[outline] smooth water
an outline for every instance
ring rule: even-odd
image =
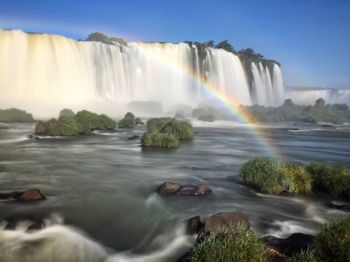
[[[142,151],[139,139],[129,140],[133,135],[142,135],[145,129],[123,130],[119,129],[114,132],[98,132],[91,136],[68,138],[45,138],[38,140],[26,138],[33,130],[33,125],[23,124],[0,124],[0,191],[24,190],[30,188],[40,188],[49,199],[38,203],[29,204],[0,202],[0,220],[3,224],[0,234],[0,261],[73,261],[108,261],[174,261],[190,248],[193,238],[184,235],[184,220],[195,215],[205,216],[221,211],[241,211],[247,216],[252,226],[260,235],[271,234],[284,237],[293,232],[316,233],[324,222],[342,211],[327,209],[327,199],[284,196],[270,196],[257,193],[244,185],[238,175],[240,166],[250,157],[267,153],[247,130],[246,126],[237,123],[217,121],[213,123],[194,122],[195,136],[194,141],[183,143],[175,151]],[[278,148],[286,160],[301,163],[312,161],[340,162],[350,164],[350,127],[324,128],[312,125],[294,126],[274,125],[263,128],[267,140]],[[165,180],[188,184],[209,184],[213,191],[213,195],[201,197],[177,197],[161,198],[154,193],[155,188]],[[28,231],[29,224],[22,221],[46,217],[47,228],[37,231]],[[4,229],[6,222],[16,221],[17,230]]]

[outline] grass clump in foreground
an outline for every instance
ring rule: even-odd
[[[340,165],[332,165],[321,163],[311,163],[306,166],[306,170],[311,174],[313,181],[313,185],[315,189],[319,190],[328,194],[334,197],[343,198],[350,198],[350,169],[344,166]]]
[[[84,110],[79,112],[73,116],[61,116],[58,120],[54,119],[51,119],[47,121],[38,121],[35,128],[35,134],[39,135],[56,136],[69,136],[86,135],[90,133],[95,130],[111,130],[116,127],[116,123],[112,119],[107,116],[103,114],[100,115]]]
[[[269,261],[265,245],[262,242],[253,231],[249,229],[247,225],[240,225],[236,227],[228,229],[223,229],[214,234],[211,235],[202,242],[194,246],[189,255],[188,260],[194,262],[212,262],[217,261],[240,262],[262,262]]]
[[[143,136],[141,142],[142,146],[147,147],[170,148],[175,148],[180,144],[178,142],[192,139],[193,135],[192,125],[185,121],[181,121],[174,118],[152,118],[147,121],[147,132]]]
[[[309,248],[305,250],[302,250],[299,252],[295,254],[293,254],[293,256],[287,259],[287,262],[317,262],[316,255],[316,250],[313,248]]]
[[[341,218],[335,220],[330,223],[326,224],[316,238],[315,244],[317,260],[320,261],[348,262],[350,262],[350,216],[345,217]]]
[[[283,165],[290,180],[289,191],[292,192],[304,194],[308,194],[311,193],[312,189],[312,178],[311,176],[304,167],[305,166],[294,164],[287,163]]]

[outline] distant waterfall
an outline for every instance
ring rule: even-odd
[[[267,105],[275,105],[280,103],[283,96],[282,76],[279,68],[276,64],[272,72],[261,64],[257,65],[252,64],[252,71],[254,78],[254,88],[249,87],[246,73],[239,58],[235,55],[221,49],[205,48],[205,55],[198,50],[196,46],[183,43],[176,44],[168,43],[149,43],[129,42],[128,46],[108,45],[96,42],[78,41],[57,35],[37,34],[29,34],[16,30],[0,30],[0,108],[9,107],[20,107],[31,111],[36,114],[49,114],[50,110],[58,110],[63,107],[78,108],[96,108],[95,111],[112,111],[119,105],[125,105],[132,101],[161,101],[164,106],[181,103],[194,107],[210,98],[210,93],[196,79],[204,79],[241,104],[248,105],[259,103]]]

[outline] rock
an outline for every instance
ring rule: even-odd
[[[128,140],[133,140],[140,139],[140,136],[136,135],[132,135],[134,136],[128,137]]]
[[[0,198],[1,200],[10,201],[18,201],[29,202],[41,200],[45,200],[46,198],[39,189],[29,189],[25,191],[17,191],[6,193],[0,193]]]
[[[191,217],[187,222],[187,230],[188,234],[196,234],[200,232],[202,230],[203,226],[203,222],[201,221],[199,216],[193,216],[195,217]]]
[[[332,201],[330,202],[326,205],[330,208],[338,209],[344,211],[348,211],[349,213],[350,209],[350,204],[343,202],[336,201]]]
[[[238,212],[220,212],[204,219],[204,226],[203,230],[205,234],[210,233],[220,230],[222,228],[229,228],[234,227],[241,224],[244,224],[249,226],[249,223],[247,219],[242,213]]]
[[[283,254],[279,252],[278,251],[271,248],[268,248],[267,251],[268,256],[270,257],[270,261],[273,262],[282,262],[287,261],[287,257]]]
[[[264,237],[262,240],[264,241],[266,245],[277,251],[286,255],[289,256],[302,250],[306,250],[308,248],[313,244],[315,237],[311,235],[300,233],[294,233],[289,236],[289,237],[284,239],[271,236]]]
[[[157,192],[162,195],[176,194],[181,189],[181,185],[177,183],[169,182],[165,182],[157,188]]]
[[[188,196],[195,196],[206,195],[212,193],[211,189],[206,185],[201,185],[197,186],[191,185],[182,185],[177,183],[169,182],[165,182],[157,188],[157,192],[161,195],[167,195]]]

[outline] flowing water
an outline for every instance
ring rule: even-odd
[[[270,196],[257,193],[244,185],[238,175],[240,166],[251,156],[268,154],[250,134],[245,125],[232,122],[203,123],[194,121],[195,137],[193,141],[181,144],[178,149],[171,151],[142,151],[139,139],[127,139],[135,135],[141,136],[145,129],[123,130],[118,129],[112,132],[99,132],[89,136],[69,138],[44,138],[37,140],[26,138],[33,130],[33,124],[0,124],[0,191],[23,190],[29,188],[40,188],[45,194],[48,200],[30,204],[0,202],[0,260],[5,262],[14,261],[56,262],[61,261],[115,262],[124,261],[174,261],[189,249],[194,239],[184,234],[184,220],[195,215],[205,216],[221,211],[241,211],[246,215],[254,230],[261,235],[270,234],[285,236],[293,232],[316,233],[324,222],[342,212],[327,208],[327,199],[308,198],[297,196]],[[349,164],[350,154],[350,130],[348,126],[325,128],[315,125],[293,126],[273,125],[263,127],[267,140],[281,150],[283,159],[299,163],[314,161],[338,162]],[[207,184],[214,190],[212,195],[201,197],[174,197],[162,198],[153,192],[157,186],[166,180],[187,184]],[[45,217],[46,225],[42,230],[30,231],[30,221]]]

